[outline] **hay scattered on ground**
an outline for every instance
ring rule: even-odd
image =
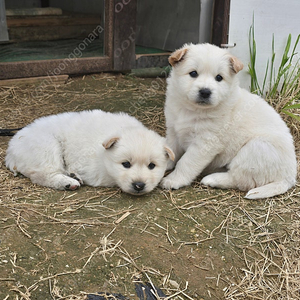
[[[160,287],[172,299],[298,299],[300,282],[299,258],[300,226],[300,184],[284,195],[261,201],[248,201],[243,198],[243,193],[231,190],[224,191],[201,187],[197,181],[189,188],[169,192],[158,189],[150,195],[140,199],[128,197],[115,188],[101,188],[97,189],[86,187],[74,192],[58,192],[31,184],[29,179],[13,176],[4,166],[5,151],[9,137],[0,137],[0,229],[1,233],[0,256],[0,282],[4,287],[0,294],[3,299],[33,299],[47,296],[59,300],[66,299],[73,300],[86,299],[88,293],[103,291],[120,291],[132,298],[134,281],[146,281]],[[12,128],[24,126],[37,117],[70,110],[74,111],[93,108],[101,108],[113,111],[124,110],[136,116],[148,126],[165,134],[163,108],[165,85],[161,79],[136,79],[120,75],[103,74],[72,79],[66,85],[43,87],[42,92],[34,94],[35,86],[0,88],[0,128]],[[299,123],[284,116],[294,135],[298,154],[300,144]]]

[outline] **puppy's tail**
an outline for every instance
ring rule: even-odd
[[[260,187],[259,187],[249,190],[245,197],[247,199],[258,199],[271,197],[285,193],[286,191],[294,185],[295,184],[287,181],[288,180],[283,180],[281,181],[273,182]]]

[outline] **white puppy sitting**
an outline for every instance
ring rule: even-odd
[[[163,179],[162,187],[176,189],[188,185],[200,174],[207,175],[202,179],[201,184],[219,188],[235,188],[248,192],[245,198],[252,199],[269,197],[283,193],[295,185],[297,168],[293,139],[288,128],[277,112],[261,98],[239,87],[236,74],[243,68],[243,64],[224,49],[208,44],[189,44],[171,54],[169,61],[173,67],[168,82],[165,107],[165,112],[167,131],[167,142],[174,152],[177,163],[173,172]],[[169,165],[169,169],[174,168],[175,163]]]
[[[165,139],[153,131],[146,128],[136,119],[124,113],[113,114],[99,110],[64,113],[40,118],[18,132],[10,141],[6,157],[6,165],[15,175],[19,172],[28,177],[35,183],[57,189],[76,189],[83,183],[92,186],[111,186],[118,185],[125,192],[132,194],[143,194],[151,191],[159,182],[164,175],[169,157],[174,160],[174,154],[165,144]]]

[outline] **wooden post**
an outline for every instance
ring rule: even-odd
[[[7,26],[6,19],[6,15],[5,4],[4,0],[0,0],[0,41],[7,41],[9,40]]]
[[[136,22],[137,4],[137,0],[114,0],[114,39],[113,48],[114,66],[114,70],[118,71],[125,70],[129,70],[135,67],[136,61],[135,51],[136,33]]]
[[[213,18],[212,39],[212,43],[218,46],[221,46],[221,44],[227,44],[228,42],[229,19],[230,7],[230,0],[215,0],[213,12]]]

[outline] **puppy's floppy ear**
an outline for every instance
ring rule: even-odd
[[[167,146],[163,147],[165,148],[166,153],[169,158],[173,161],[175,160],[175,155],[173,151]]]
[[[235,74],[242,70],[244,66],[242,62],[237,58],[233,56],[230,56],[229,60],[230,60],[231,69]]]
[[[105,149],[109,149],[121,138],[117,137],[113,137],[103,142],[102,144]]]
[[[181,61],[188,50],[187,48],[182,48],[180,49],[179,49],[172,53],[168,59],[170,64],[173,66],[177,64],[180,60]]]

